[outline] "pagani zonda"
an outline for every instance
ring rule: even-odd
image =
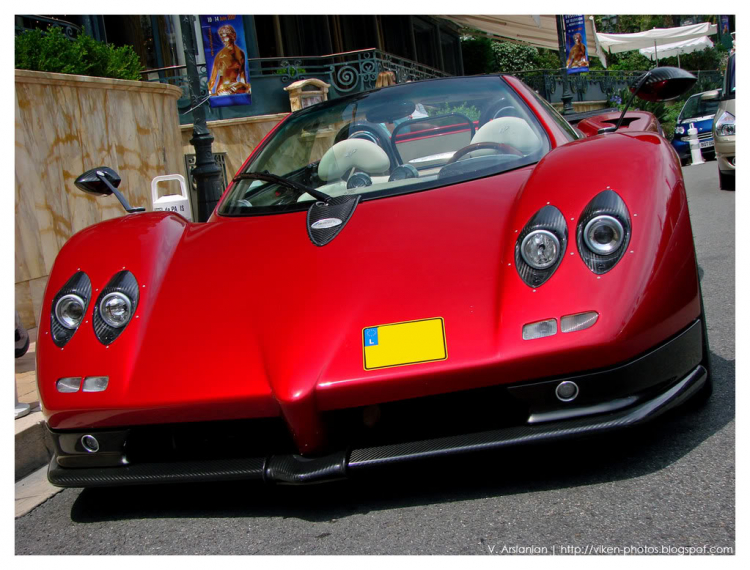
[[[572,126],[520,80],[501,75],[414,82],[341,97],[289,115],[256,148],[227,189],[208,223],[191,223],[173,212],[137,213],[118,192],[119,176],[104,167],[84,173],[76,183],[87,192],[117,195],[132,214],[79,231],[60,251],[48,281],[38,338],[38,380],[44,411],[56,448],[48,476],[55,485],[75,487],[231,479],[303,483],[338,479],[374,466],[608,431],[644,422],[696,395],[705,397],[710,391],[706,334],[689,213],[680,163],[653,115],[641,112],[598,115]],[[633,87],[642,97],[673,98],[695,80],[680,70],[658,68]]]

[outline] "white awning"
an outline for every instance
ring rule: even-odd
[[[709,23],[702,23],[693,25],[671,28],[656,28],[644,32],[625,34],[597,34],[598,41],[603,49],[615,53],[645,48],[652,48],[656,45],[662,46],[692,39],[696,39],[717,33],[717,26]]]
[[[698,38],[659,46],[657,50],[654,46],[640,49],[639,52],[650,59],[655,60],[655,53],[657,58],[662,58],[678,56],[713,47],[713,42],[706,36]]]
[[[496,16],[486,15],[470,15],[454,16],[438,16],[454,22],[459,25],[476,29],[503,40],[509,40],[527,44],[537,47],[552,49],[556,51],[559,49],[556,16],[552,15],[500,15]],[[597,49],[595,27],[591,18],[587,15],[585,19],[588,57],[598,56],[602,59],[602,51]]]

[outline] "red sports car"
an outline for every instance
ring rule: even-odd
[[[342,478],[372,467],[609,431],[647,421],[692,397],[710,394],[706,332],[690,219],[679,159],[650,113],[606,114],[580,121],[576,129],[519,79],[500,75],[414,82],[341,97],[288,115],[256,148],[227,189],[208,223],[191,223],[173,212],[134,213],[90,227],[76,234],[60,251],[47,285],[37,343],[39,392],[56,451],[48,470],[51,483],[66,487],[241,479],[308,484]],[[658,68],[638,82],[639,97],[675,97],[695,80],[680,70]],[[82,175],[76,183],[87,192],[120,195],[116,172],[100,167]]]

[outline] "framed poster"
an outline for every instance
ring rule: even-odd
[[[251,104],[251,87],[248,79],[245,34],[242,16],[231,15],[225,16],[200,16],[200,20],[208,80],[209,103],[211,107]]]
[[[564,15],[565,32],[566,64],[567,73],[577,73],[589,71],[589,63],[586,45],[586,37],[585,20],[583,15]]]

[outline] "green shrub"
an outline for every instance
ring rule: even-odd
[[[429,116],[445,115],[453,113],[458,113],[463,115],[473,121],[478,121],[482,112],[474,106],[468,106],[464,104],[457,106],[450,106],[447,102],[441,106],[428,106],[426,109]]]
[[[47,31],[31,30],[17,36],[15,40],[15,68],[20,69],[132,80],[141,80],[140,72],[143,68],[139,57],[130,46],[116,47],[96,40],[82,33],[73,41],[66,38],[58,27],[52,27]]]

